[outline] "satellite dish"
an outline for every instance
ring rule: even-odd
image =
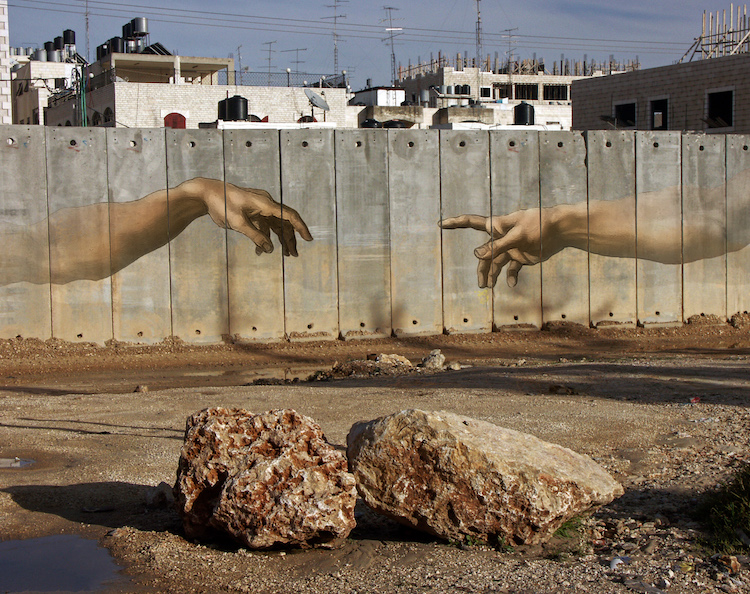
[[[326,101],[320,96],[308,88],[305,88],[304,91],[310,102],[311,106],[316,107],[325,111],[331,110]]]

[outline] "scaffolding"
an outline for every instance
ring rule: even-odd
[[[691,61],[698,59],[707,59],[745,53],[750,51],[750,24],[747,13],[747,5],[737,7],[735,21],[735,5],[730,3],[729,20],[727,20],[727,11],[717,11],[716,13],[704,11],[703,16],[702,33],[678,62]]]

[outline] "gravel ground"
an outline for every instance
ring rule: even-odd
[[[117,592],[571,592],[750,592],[750,568],[747,557],[721,561],[703,547],[698,512],[701,498],[750,458],[750,381],[747,331],[726,325],[702,330],[678,329],[600,335],[584,330],[484,338],[438,337],[430,341],[258,346],[240,353],[227,346],[206,350],[161,345],[162,353],[129,349],[125,366],[117,344],[102,348],[13,341],[0,342],[0,458],[29,458],[37,463],[22,469],[0,469],[0,541],[66,533],[98,538],[125,568],[123,580],[102,590]],[[358,526],[341,550],[249,552],[227,543],[198,544],[185,541],[175,512],[156,497],[159,482],[173,484],[186,416],[207,406],[239,406],[255,411],[290,407],[317,420],[333,443],[343,445],[351,424],[404,409],[449,410],[529,433],[592,456],[625,486],[625,496],[582,519],[578,527],[543,546],[495,550],[479,545],[440,542],[401,527],[359,506]],[[396,375],[374,372],[371,364],[347,365],[355,377],[322,382],[243,385],[260,379],[289,377],[294,366],[327,369],[350,353],[385,352],[405,355],[415,362],[435,346],[466,367],[458,371]],[[191,367],[163,364],[175,357],[187,360]],[[203,355],[203,368],[190,358]],[[133,392],[136,385],[148,386],[148,391]]]

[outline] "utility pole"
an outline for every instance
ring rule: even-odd
[[[395,86],[397,81],[396,65],[395,48],[395,44],[394,40],[397,35],[397,32],[404,30],[400,27],[393,27],[393,11],[399,9],[392,6],[383,6],[388,16],[382,22],[387,22],[386,32],[389,34],[387,39],[390,43],[391,49],[391,75],[392,85]]]
[[[334,15],[331,17],[323,17],[323,19],[333,19],[334,62],[334,73],[338,75],[338,45],[339,37],[337,31],[338,18],[346,18],[346,15],[340,15],[338,11],[340,4],[348,2],[348,0],[334,0],[334,5],[326,5],[326,8],[334,8]]]
[[[268,49],[263,51],[268,51],[268,59],[267,57],[268,65],[268,86],[271,86],[271,81],[272,59],[272,53],[275,53],[275,50],[272,49],[273,44],[278,42],[276,40],[268,42],[264,42],[263,45],[267,45]]]
[[[86,43],[86,59],[87,63],[90,62],[89,38],[89,7],[88,0],[86,0],[85,5],[85,21]]]
[[[476,26],[476,47],[477,67],[481,69],[481,64],[483,51],[482,42],[482,32],[481,19],[480,4],[480,0],[476,0],[477,19]]]

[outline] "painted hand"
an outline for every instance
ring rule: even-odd
[[[244,234],[256,244],[256,254],[270,253],[274,250],[271,238],[271,231],[278,236],[285,256],[298,256],[296,232],[306,241],[313,241],[307,226],[297,211],[290,207],[282,205],[271,198],[270,194],[264,190],[239,187],[231,184],[226,184],[226,209],[223,199],[219,201],[213,200],[207,201],[208,213],[219,226],[227,227]]]
[[[477,271],[479,288],[494,286],[502,269],[507,265],[507,284],[513,288],[517,283],[519,272],[523,266],[536,264],[548,258],[565,247],[562,243],[555,240],[553,217],[550,209],[528,209],[501,216],[462,215],[445,219],[440,222],[440,226],[444,229],[470,228],[486,232],[490,236],[490,240],[475,249],[474,254],[479,260]],[[541,241],[544,234],[544,247]]]

